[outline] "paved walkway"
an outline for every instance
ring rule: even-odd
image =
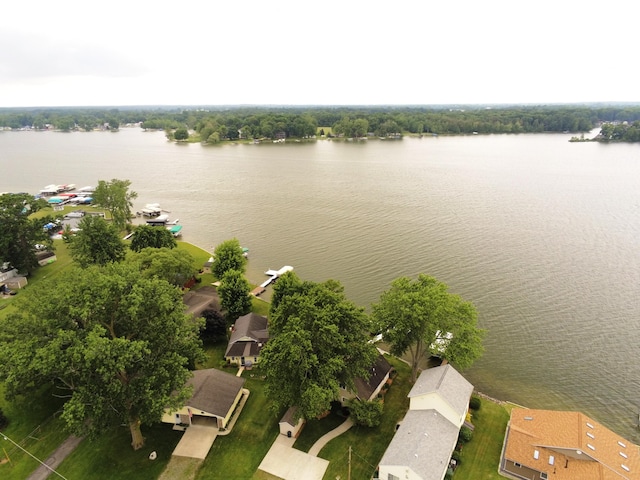
[[[353,426],[353,421],[349,418],[340,425],[317,440],[307,454],[292,447],[296,439],[287,437],[283,435],[279,435],[258,468],[285,480],[322,480],[329,464],[327,460],[317,457],[318,453],[329,441],[343,433]]]
[[[353,422],[351,418],[347,418],[344,422],[334,429],[330,431],[317,440],[314,444],[310,449],[308,453],[313,456],[317,456],[323,447],[331,440],[335,438],[345,432],[353,426]]]
[[[60,445],[44,462],[47,466],[41,464],[26,480],[43,480],[49,477],[53,473],[52,470],[58,467],[62,462],[78,445],[82,441],[84,437],[77,437],[72,435],[65,440]],[[57,474],[54,478],[59,478]]]

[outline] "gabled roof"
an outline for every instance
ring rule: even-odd
[[[238,394],[242,389],[246,379],[215,369],[194,370],[193,377],[187,382],[194,388],[192,397],[184,404],[196,410],[192,413],[197,414],[201,411],[223,418],[227,415],[234,404]]]
[[[383,380],[387,377],[392,368],[383,355],[378,355],[374,364],[369,370],[369,378],[366,380],[360,377],[355,378],[354,381],[358,398],[362,400],[369,400],[371,396],[378,388]]]
[[[379,463],[380,466],[396,466],[410,468],[423,480],[441,480],[446,472],[452,452],[458,439],[459,429],[443,416],[432,409],[427,410],[409,410],[406,415]]]
[[[511,413],[504,450],[504,458],[542,472],[554,473],[553,478],[557,480],[566,480],[579,478],[583,480],[595,479],[604,480],[640,479],[640,454],[639,447],[621,437],[594,420],[579,412],[523,409],[525,408],[514,408]],[[549,464],[552,455],[553,466]]]
[[[469,382],[453,367],[449,364],[439,366],[425,370],[420,375],[408,395],[409,398],[436,393],[452,407],[460,416],[466,412],[470,397],[473,391],[473,385]]]
[[[237,319],[235,323],[233,331],[230,338],[225,356],[250,356],[257,355],[262,346],[269,338],[267,318],[252,312]],[[248,342],[255,343],[255,347],[250,353],[244,354],[246,345],[240,345],[240,349],[238,348],[233,349],[234,344]]]

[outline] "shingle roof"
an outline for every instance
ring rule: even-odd
[[[407,467],[414,471],[423,480],[441,480],[444,476],[453,450],[457,441],[459,429],[444,417],[432,409],[427,410],[409,410],[383,456],[379,464],[386,466],[398,466]]]
[[[240,353],[239,347],[234,348],[234,344],[253,343],[256,345],[248,355],[253,356],[257,356],[260,350],[269,337],[268,330],[268,323],[267,318],[252,312],[237,319],[235,323],[233,331],[230,338],[225,356],[242,356],[246,354]],[[244,352],[245,345],[240,345]]]
[[[190,407],[196,411],[192,412],[196,414],[201,411],[221,417],[225,417],[233,405],[238,394],[242,389],[246,379],[215,369],[194,370],[193,377],[187,382],[194,387],[193,396],[186,402],[186,406]]]
[[[543,472],[554,473],[553,478],[559,480],[579,479],[584,480],[594,479],[603,480],[640,479],[640,452],[638,447],[594,420],[579,412],[540,410],[513,408],[508,428],[504,454],[504,458]],[[539,458],[534,458],[534,453],[537,449]],[[553,465],[550,465],[550,456],[553,456]]]
[[[424,370],[420,375],[409,393],[409,398],[415,397],[436,392],[460,415],[466,412],[470,397],[473,391],[473,385],[469,382],[453,367],[448,364]]]
[[[358,398],[362,400],[370,400],[371,396],[380,385],[392,368],[383,355],[378,355],[374,364],[369,371],[370,376],[369,376],[368,380],[358,377],[353,380],[356,388]]]

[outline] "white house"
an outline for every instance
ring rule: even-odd
[[[379,468],[379,479],[384,480],[441,480],[445,478],[451,455],[456,445],[460,429],[466,418],[470,398],[474,387],[451,365],[447,364],[423,371],[408,395],[410,402],[409,410],[380,461]]]

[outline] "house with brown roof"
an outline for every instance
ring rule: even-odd
[[[233,327],[230,339],[225,354],[225,359],[230,363],[248,367],[259,362],[260,358],[260,352],[269,338],[267,318],[252,312],[237,319]]]
[[[348,390],[343,388],[340,389],[340,397],[341,403],[344,407],[349,401],[355,398],[364,401],[371,401],[378,395],[389,378],[393,369],[384,356],[379,354],[374,363],[370,369],[368,378],[358,377],[354,379],[355,391]]]
[[[174,411],[166,411],[162,418],[162,422],[174,424],[182,431],[203,417],[214,419],[219,429],[225,429],[243,395],[249,392],[243,388],[246,379],[215,369],[194,370],[192,378],[188,380],[188,385],[193,386],[193,393],[190,399],[186,401],[183,407]]]
[[[529,480],[623,480],[640,479],[640,452],[639,447],[613,432],[598,422],[579,412],[542,410],[514,408],[508,424],[500,462],[500,473],[511,478]]]
[[[460,429],[466,418],[470,398],[474,387],[450,363],[425,370],[421,373],[408,395],[410,402],[409,410],[402,421],[379,464],[379,478],[386,480],[442,480],[446,475],[452,453],[456,445]]]

